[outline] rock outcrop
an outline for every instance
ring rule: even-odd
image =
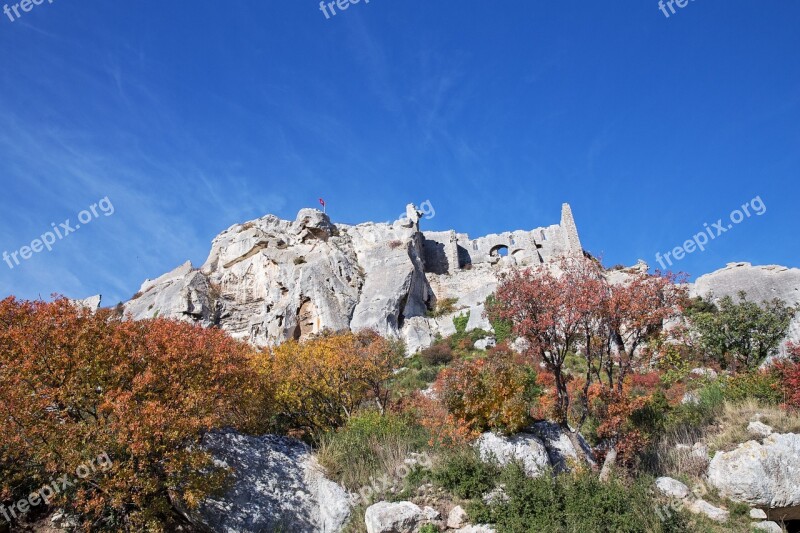
[[[800,439],[800,435],[774,433],[764,438],[763,443],[756,441],[749,441],[739,445],[735,450],[728,452],[717,452],[708,467],[708,480],[724,497],[762,509],[771,520],[800,520]]]
[[[740,291],[746,292],[748,300],[757,302],[770,301],[776,298],[782,300],[791,306],[800,306],[800,269],[773,265],[767,266],[754,266],[749,263],[730,263],[724,268],[709,274],[699,277],[692,286],[691,291],[692,296],[702,296],[715,301],[727,295],[737,300]],[[786,340],[800,343],[800,312],[792,322]],[[785,354],[785,342],[781,347],[781,354]]]
[[[241,533],[258,533],[264,531],[290,531],[300,533],[332,533],[340,531],[350,515],[351,498],[342,487],[327,479],[306,445],[293,439],[271,435],[260,437],[245,436],[232,431],[217,431],[205,435],[201,446],[211,454],[215,465],[232,470],[231,483],[223,495],[207,498],[195,510],[184,510],[187,519],[200,530],[212,532],[233,531]]]
[[[512,265],[541,265],[564,255],[580,256],[583,252],[570,208],[564,204],[561,224],[525,231],[515,231],[473,239],[455,232],[424,232],[419,229],[420,215],[414,206],[408,206],[406,217],[393,223],[367,223],[354,226],[332,223],[327,215],[315,209],[302,209],[293,222],[270,215],[229,228],[214,239],[207,261],[197,270],[189,262],[154,280],[145,280],[136,296],[124,305],[125,312],[135,319],[167,317],[221,327],[235,337],[260,346],[274,345],[288,339],[300,339],[325,331],[373,329],[383,335],[403,338],[412,353],[430,345],[437,334],[446,335],[454,333],[453,316],[469,312],[468,329],[492,329],[483,316],[483,303],[496,287],[499,272]],[[439,299],[454,298],[458,300],[454,313],[434,318],[426,316]]]
[[[585,461],[596,467],[591,449],[580,434],[570,434],[557,424],[548,422],[537,422],[524,432],[511,436],[504,436],[489,432],[482,434],[475,444],[481,459],[488,462],[493,461],[503,466],[515,461],[522,464],[526,474],[531,477],[537,477],[549,469],[558,472],[568,471],[575,465]]]
[[[375,504],[367,508],[365,515],[365,520],[366,528],[368,533],[413,533],[417,531],[418,527],[426,518],[422,509],[409,501],[392,503],[383,501]]]
[[[498,435],[488,432],[481,435],[475,444],[482,461],[495,461],[503,467],[511,462],[518,462],[522,464],[526,474],[531,477],[537,477],[545,472],[551,465],[547,450],[543,442],[534,435],[524,433],[509,437]]]

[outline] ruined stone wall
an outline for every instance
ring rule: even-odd
[[[426,272],[439,274],[453,273],[469,264],[512,264],[522,266],[542,264],[563,256],[572,256],[582,254],[582,248],[570,206],[566,203],[562,207],[561,223],[528,231],[524,230],[492,234],[471,240],[467,234],[457,234],[453,232],[424,232],[424,253]],[[458,259],[454,259],[454,251]]]

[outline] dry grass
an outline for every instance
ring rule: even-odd
[[[775,406],[768,406],[761,404],[754,400],[748,400],[743,402],[734,403],[726,402],[722,411],[715,424],[706,435],[705,439],[711,451],[729,451],[737,447],[741,443],[755,439],[747,431],[748,424],[752,421],[758,420],[771,427],[778,433],[800,433],[800,413],[785,410]]]

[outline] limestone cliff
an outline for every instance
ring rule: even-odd
[[[271,215],[229,228],[214,239],[207,261],[197,270],[189,262],[156,279],[145,281],[136,296],[124,305],[125,312],[138,319],[162,316],[219,326],[235,337],[263,346],[305,337],[325,330],[374,329],[384,335],[404,338],[411,352],[430,345],[437,332],[446,335],[453,332],[453,315],[470,311],[469,328],[490,328],[482,316],[484,299],[495,290],[498,272],[511,265],[541,265],[561,256],[579,255],[583,253],[570,207],[564,203],[561,223],[528,231],[516,231],[476,238],[454,232],[424,232],[419,229],[420,215],[414,206],[408,206],[407,216],[393,223],[366,223],[353,226],[333,223],[319,210],[302,209],[294,221],[283,220]],[[443,298],[457,298],[456,310],[451,314],[435,318],[425,316]]]

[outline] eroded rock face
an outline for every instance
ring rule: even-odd
[[[211,453],[216,465],[233,469],[232,484],[221,497],[209,498],[202,502],[198,509],[184,512],[192,524],[204,531],[217,532],[235,531],[242,533],[258,533],[264,531],[290,531],[300,533],[332,533],[340,531],[350,515],[350,498],[343,488],[327,479],[306,445],[293,439],[277,436],[249,437],[230,431],[221,431],[206,434],[201,446]]]
[[[506,465],[513,461],[521,462],[527,475],[531,477],[537,477],[543,474],[551,465],[547,450],[544,444],[540,439],[533,435],[523,433],[508,437],[488,432],[481,435],[475,444],[480,456],[483,461],[496,461],[502,466]],[[455,528],[461,526],[450,526]]]
[[[708,297],[712,294],[715,301],[728,295],[738,302],[738,292],[746,291],[748,300],[759,302],[770,301],[775,298],[782,300],[789,305],[800,306],[800,269],[773,265],[767,266],[754,266],[749,263],[730,263],[722,269],[698,278],[691,288],[691,295]],[[786,339],[796,342],[800,341],[800,313],[792,322]],[[785,355],[785,342],[780,352]]]
[[[708,481],[719,490],[721,495],[735,501],[744,503],[764,510],[771,520],[796,520],[800,518],[800,435],[793,434],[772,434],[764,438],[763,443],[751,441],[741,444],[734,450],[729,452],[718,452],[711,461],[708,471]]]
[[[595,464],[591,448],[580,434],[568,432],[556,423],[542,421],[534,424],[530,431],[542,441],[546,449],[553,468],[558,472],[570,470],[571,465],[582,462],[584,459],[593,465]]]
[[[497,285],[499,273],[512,266],[538,265],[561,256],[583,254],[569,207],[563,207],[561,224],[528,231],[509,232],[475,239],[453,232],[421,232],[419,226],[421,216],[413,205],[407,206],[407,216],[393,223],[367,223],[354,226],[333,224],[326,214],[314,209],[302,209],[293,222],[270,215],[229,228],[214,239],[207,261],[197,270],[189,262],[158,278],[145,281],[136,297],[126,303],[123,310],[135,319],[166,317],[222,327],[234,337],[262,347],[327,331],[374,329],[382,335],[404,338],[411,354],[431,345],[437,334],[444,336],[454,333],[453,317],[469,312],[468,331],[479,327],[490,332],[491,326],[483,316],[483,303]],[[458,298],[455,312],[434,319],[425,314],[444,298]],[[510,255],[502,258],[497,250],[508,247]]]

